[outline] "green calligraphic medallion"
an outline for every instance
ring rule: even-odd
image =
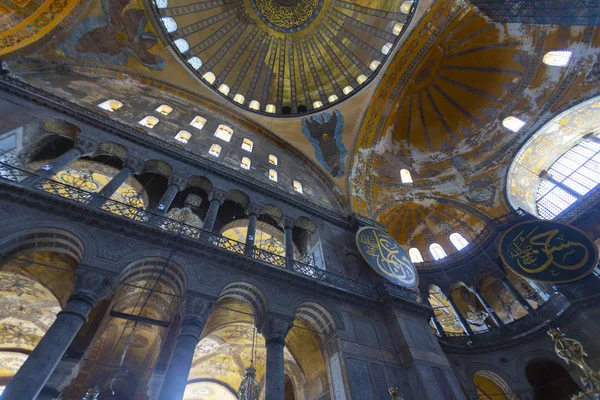
[[[535,220],[518,224],[508,230],[502,237],[499,243],[499,251],[501,258],[505,265],[520,276],[540,282],[561,283],[573,282],[582,278],[592,272],[598,262],[598,250],[593,241],[589,239],[585,233],[569,225],[553,221]]]
[[[373,270],[393,283],[402,286],[410,288],[414,287],[418,285],[418,276],[416,271],[409,259],[400,246],[387,232],[373,227],[363,227],[356,233],[356,244],[358,249],[365,260]]]

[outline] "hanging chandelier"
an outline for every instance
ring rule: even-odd
[[[255,357],[255,343],[256,329],[254,326],[252,341],[252,347],[250,365],[246,368],[244,376],[238,390],[238,400],[259,400],[260,386],[255,377],[256,373],[256,369],[253,365],[253,361]]]

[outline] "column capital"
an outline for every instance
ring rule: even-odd
[[[208,317],[211,313],[213,308],[214,302],[208,299],[200,297],[187,295],[181,306],[181,312],[182,320],[191,320],[189,319],[198,320],[203,325]]]
[[[295,219],[292,218],[287,216],[284,216],[282,219],[282,223],[285,229],[290,229],[294,227],[295,225]]]
[[[259,323],[259,331],[264,337],[267,343],[272,342],[278,342],[285,343],[285,337],[293,325],[293,318],[271,313],[268,313]]]
[[[141,159],[133,157],[127,157],[124,161],[123,166],[133,171],[133,173],[138,173],[142,170],[144,166],[144,162]]]
[[[252,204],[249,204],[246,210],[247,215],[249,216],[253,214],[256,215],[260,214],[260,213],[262,210],[262,206],[254,204],[250,203]]]
[[[209,197],[209,201],[216,200],[221,204],[224,202],[226,196],[226,192],[222,190],[214,188],[213,188],[209,194],[208,199]]]
[[[175,185],[181,190],[185,189],[187,179],[179,175],[171,175],[169,179],[169,185]]]
[[[78,148],[82,151],[83,155],[88,155],[92,154],[98,150],[99,144],[99,143],[86,138],[81,138],[81,137],[77,139],[77,140],[74,147]]]
[[[76,271],[76,276],[73,289],[73,296],[75,296],[87,298],[94,303],[93,305],[102,299],[109,296],[114,291],[113,282],[114,275],[100,270],[80,266]]]

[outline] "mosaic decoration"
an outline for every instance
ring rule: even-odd
[[[302,29],[315,19],[322,5],[322,0],[254,0],[252,3],[261,18],[265,22],[271,27],[278,30],[282,28],[288,29],[293,28]]]
[[[343,122],[344,122],[343,116],[339,110],[335,110],[331,114],[325,113],[310,117],[306,117],[302,119],[302,131],[311,143],[315,151],[315,156],[322,166],[334,177],[339,177],[344,175],[344,171],[345,159],[348,153],[342,141]]]
[[[371,227],[363,227],[356,233],[356,244],[359,251],[365,260],[373,270],[393,283],[410,288],[418,285],[418,276],[416,271],[409,259],[400,246],[387,232]]]
[[[148,21],[143,10],[131,7],[132,0],[102,0],[103,14],[88,18],[76,27],[68,39],[59,44],[67,57],[78,59],[84,59],[119,65],[126,65],[130,56],[134,57],[144,66],[151,69],[162,70],[167,62],[161,57],[149,52],[159,41],[154,33],[146,31]]]
[[[572,282],[580,279],[591,273],[598,263],[598,250],[593,242],[581,231],[569,225],[553,221],[534,220],[521,223],[514,226],[503,235],[499,243],[499,251],[501,258],[505,265],[518,275],[533,280],[542,282],[561,283]]]

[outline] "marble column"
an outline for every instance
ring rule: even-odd
[[[127,159],[124,164],[124,166],[94,197],[90,204],[95,207],[101,207],[121,186],[130,177],[140,169],[141,165],[141,161],[134,159]]]
[[[179,333],[176,339],[158,398],[158,400],[181,400],[184,394],[193,359],[195,349],[198,342],[205,323],[212,310],[213,302],[204,298],[188,296],[183,304],[181,313],[182,317]]]
[[[257,218],[260,211],[260,207],[256,205],[250,204],[247,209],[248,219],[248,225],[245,246],[246,244],[245,253],[246,256],[252,257],[252,250],[255,242],[255,238],[257,223]]]
[[[526,311],[529,312],[531,311],[531,307],[529,303],[514,286],[506,277],[501,277],[501,281],[508,290],[510,291],[513,296]]]
[[[32,400],[36,398],[48,380],[81,327],[85,323],[90,312],[101,299],[109,295],[112,290],[112,278],[106,274],[95,270],[80,267],[77,272],[73,293],[68,300],[64,309],[58,313],[57,318],[6,387],[2,395],[2,400]]]
[[[458,319],[465,332],[468,336],[472,336],[475,334],[474,333],[471,328],[468,321],[466,319],[462,314],[460,310],[454,301],[451,294],[449,296],[445,296],[451,308],[455,315]]]
[[[286,264],[286,268],[292,270],[293,270],[294,253],[293,236],[293,229],[295,221],[294,219],[288,217],[284,217],[283,221],[284,227],[284,241]]]
[[[260,331],[263,335],[265,339],[266,351],[265,392],[264,400],[284,400],[284,395],[285,391],[284,386],[284,357],[285,337],[293,325],[293,318],[272,314],[268,314],[260,325]]]
[[[210,203],[203,225],[203,230],[207,231],[212,232],[216,221],[219,209],[225,198],[226,193],[218,189],[213,189],[209,195],[209,199]]]
[[[161,198],[159,202],[155,208],[153,212],[154,214],[162,216],[168,211],[175,197],[180,190],[180,186],[175,183],[170,183],[167,189]]]
[[[487,300],[482,294],[479,287],[476,287],[473,292],[476,296],[479,301],[483,306],[488,313],[490,317],[494,323],[497,327],[501,327],[504,325],[503,323]]]
[[[24,185],[33,186],[44,180],[50,178],[70,165],[81,157],[87,155],[92,154],[97,148],[97,144],[87,140],[80,140],[76,145],[66,152],[44,165],[34,173],[37,176],[30,176],[22,182]]]

